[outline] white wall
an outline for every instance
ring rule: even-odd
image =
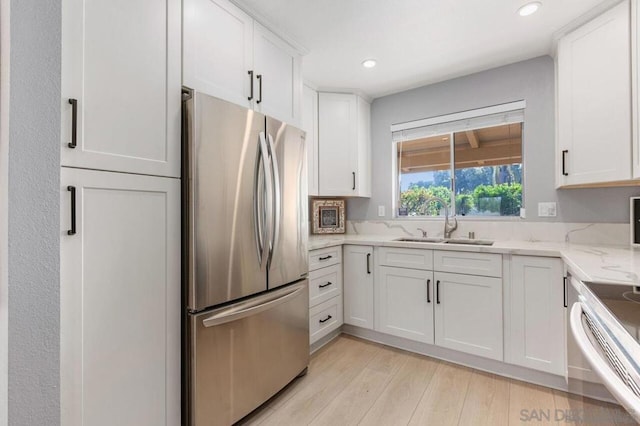
[[[9,289],[8,324],[8,422],[11,426],[41,425],[55,426],[60,424],[59,340],[60,336],[59,248],[60,134],[61,0],[10,0],[10,76],[8,145],[8,250],[7,265]]]
[[[555,190],[555,105],[554,97],[555,83],[553,58],[544,56],[463,77],[379,98],[373,101],[371,114],[373,175],[371,199],[349,199],[347,211],[349,220],[377,220],[377,205],[386,205],[387,219],[392,218],[392,173],[391,124],[399,123],[520,100],[526,100],[524,132],[524,201],[528,221],[597,222],[621,223],[629,221],[628,196],[640,195],[640,188],[579,189]],[[559,215],[555,218],[537,218],[537,202],[557,201]]]

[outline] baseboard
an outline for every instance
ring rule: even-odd
[[[314,353],[334,339],[339,336],[342,332],[340,327],[331,332],[325,336],[319,339],[310,345],[310,354]]]
[[[378,343],[416,353],[505,377],[580,395],[599,400],[619,404],[602,384],[583,382],[573,379],[568,383],[564,376],[560,376],[523,367],[460,352],[432,345],[414,341],[350,325],[344,324],[341,329],[343,333]]]

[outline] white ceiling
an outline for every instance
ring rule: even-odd
[[[373,98],[538,56],[552,53],[554,33],[600,4],[604,0],[542,0],[543,6],[535,15],[521,18],[515,11],[529,0],[234,0],[239,4],[265,21],[275,32],[282,32],[309,50],[303,61],[304,78],[319,89],[356,89]],[[367,58],[377,58],[378,64],[374,69],[364,69],[360,63]]]

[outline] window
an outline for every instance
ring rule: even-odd
[[[460,216],[519,216],[522,205],[523,182],[522,163],[523,103],[518,102],[515,110],[511,104],[392,126],[396,158],[397,182],[395,196],[398,216],[440,216],[445,207],[453,214]]]

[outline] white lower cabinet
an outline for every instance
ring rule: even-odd
[[[374,266],[373,251],[373,247],[369,246],[351,245],[345,245],[343,249],[344,269],[343,267],[344,317],[344,323],[368,329],[374,329],[374,279],[373,270]]]
[[[376,283],[376,291],[375,322],[377,331],[426,343],[434,344],[433,308],[434,304],[432,289],[433,283],[433,272],[430,271],[381,266],[377,270]]]
[[[565,375],[566,354],[566,342],[564,322],[566,297],[563,279],[563,261],[556,258],[521,256],[512,256],[511,265],[510,299],[506,308],[510,310],[510,322],[508,328],[510,346],[508,362],[558,375]]]
[[[502,279],[491,277],[435,272],[435,344],[444,347],[476,355],[498,360],[503,360],[502,286]]]
[[[61,175],[61,358],[61,423],[67,425],[180,425],[180,282],[180,181],[176,179],[67,168],[62,168]]]
[[[326,248],[309,251],[309,263],[310,267],[309,280],[309,321],[310,345],[340,327],[343,323],[343,313],[342,280],[343,276],[341,258],[342,250],[340,246]]]

